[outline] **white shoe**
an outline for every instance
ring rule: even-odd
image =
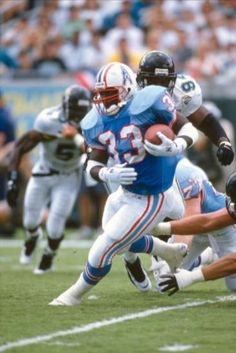
[[[188,251],[188,247],[186,244],[182,243],[176,243],[174,244],[168,244],[170,245],[169,250],[165,255],[165,259],[164,257],[162,258],[166,261],[170,268],[170,272],[175,272],[182,262],[184,257],[187,255]]]
[[[159,285],[160,280],[161,281],[160,277],[161,275],[170,273],[170,268],[166,261],[164,260],[156,260],[153,256],[152,258],[152,263],[153,275],[156,282],[156,289],[159,293],[163,294]]]
[[[22,248],[20,255],[19,262],[22,265],[28,265],[30,264],[32,260],[33,254],[32,254],[29,256],[28,257],[25,253],[25,248],[26,247]]]
[[[200,255],[201,259],[201,263],[200,264],[201,266],[205,266],[210,264],[215,261],[218,257],[216,253],[215,253],[211,247],[207,247]]]
[[[152,289],[152,284],[146,272],[142,266],[139,258],[137,258],[135,262],[131,264],[125,260],[124,260],[127,273],[129,278],[131,282],[139,291],[143,292],[147,292]]]
[[[76,298],[72,295],[73,291],[73,286],[71,287],[56,298],[51,301],[48,305],[55,306],[70,306],[79,305],[81,302],[82,301]]]

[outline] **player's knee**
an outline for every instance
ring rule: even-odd
[[[66,221],[61,217],[57,216],[52,216],[54,217],[49,217],[46,225],[47,233],[50,238],[57,239],[61,237],[64,232],[65,224]]]
[[[23,225],[25,229],[29,230],[37,228],[39,223],[38,217],[37,217],[33,215],[26,215],[23,220]]]

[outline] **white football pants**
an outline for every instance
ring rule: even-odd
[[[103,232],[96,240],[90,250],[88,259],[90,264],[94,267],[103,267],[111,263],[114,255],[126,252],[134,241],[138,240],[142,235],[147,234],[153,229],[155,225],[167,217],[174,218],[181,218],[184,213],[184,205],[181,197],[173,186],[165,192],[156,196],[144,196],[132,193],[121,187],[109,196],[106,203],[102,220]]]
[[[67,175],[63,174],[49,176],[31,177],[27,186],[24,202],[24,211],[23,224],[25,228],[29,230],[34,229],[39,226],[42,220],[43,212],[49,204],[49,212],[46,227],[48,236],[53,239],[58,239],[63,235],[66,221],[70,214],[75,203],[78,192],[80,179],[79,172],[77,171]]]

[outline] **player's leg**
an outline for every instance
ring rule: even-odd
[[[219,257],[222,257],[231,253],[235,253],[236,251],[236,232],[234,226],[230,226],[225,228],[218,231],[212,232],[209,236],[209,240],[212,247]],[[225,280],[225,284],[227,288],[231,291],[236,291],[236,273],[235,275],[231,275],[226,277]]]
[[[128,252],[124,254],[124,259],[127,272],[129,278],[138,290],[143,291],[151,289],[151,282],[136,253]],[[184,213],[184,204],[182,195],[176,183],[165,193],[166,197],[166,209],[165,211],[168,216],[177,219],[182,217]],[[157,258],[158,258],[158,269],[164,269],[169,268],[165,260],[159,257],[155,257],[155,264],[157,264]],[[163,248],[164,244],[162,242],[160,247],[159,240],[153,239],[153,240],[153,244],[159,243],[152,252],[156,252],[156,249]],[[171,250],[167,245],[167,253]],[[149,242],[148,238],[143,238],[148,242]],[[163,256],[167,256],[164,253]],[[186,252],[185,248],[183,251]]]
[[[50,183],[50,179],[47,177],[31,177],[27,186],[24,201],[24,207],[23,224],[26,234],[26,239],[23,246],[19,259],[20,263],[26,265],[30,263],[31,261],[37,245],[39,241],[43,236],[43,232],[40,226],[43,214],[44,209],[46,206],[48,198]]]
[[[106,275],[109,271],[111,267],[110,263],[106,268],[96,268],[96,264],[93,260],[93,252],[101,252],[101,257],[104,250],[105,252],[104,246],[106,247],[107,240],[103,233],[96,239],[91,248],[89,254],[88,260],[84,270],[79,277],[79,279],[73,285],[60,295],[51,302],[50,301],[49,305],[75,305],[80,304],[82,297],[91,289]],[[114,214],[121,206],[120,198],[121,194],[121,189],[115,193],[110,194],[105,205],[102,222],[103,227],[108,223]],[[94,274],[94,281],[90,281],[87,277],[90,272],[92,277]],[[93,265],[89,263],[93,261]]]
[[[141,263],[141,261],[139,257],[136,253],[134,253],[127,251],[123,256],[125,267],[129,278],[131,282],[139,291],[144,292],[151,290],[152,286],[151,280],[150,279],[145,269]]]
[[[77,173],[73,173],[70,175],[60,175],[54,177],[54,185],[51,191],[51,202],[47,221],[46,225],[47,233],[47,244],[44,250],[40,261],[37,268],[34,271],[35,274],[43,274],[51,270],[53,265],[53,261],[56,255],[58,249],[64,236],[64,231],[66,222],[71,212],[76,200],[78,187],[78,180]]]
[[[155,223],[163,219],[165,210],[165,197],[163,194],[155,196],[151,196],[145,197],[132,194],[123,190],[118,190],[115,194],[109,196],[105,209],[107,215],[110,207],[111,211],[118,208],[118,211],[110,218],[107,223],[103,222],[104,226],[104,233],[96,239],[89,253],[87,265],[77,281],[73,286],[63,293],[57,298],[51,302],[51,305],[75,305],[72,303],[80,302],[84,294],[101,280],[110,270],[113,257],[117,254],[122,254],[130,248],[131,244],[142,237],[143,232],[151,230]],[[167,252],[168,245],[158,239],[154,239],[148,237],[149,245],[145,248],[144,252],[154,251],[155,254],[163,254]],[[171,257],[173,258],[180,251],[171,249]],[[137,245],[138,253],[140,249]],[[108,206],[111,201],[111,207]]]

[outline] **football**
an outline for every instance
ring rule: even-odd
[[[160,145],[162,143],[161,139],[157,136],[157,132],[160,132],[167,137],[172,140],[174,140],[175,136],[174,132],[173,131],[170,127],[164,124],[157,124],[150,126],[146,131],[144,137],[144,139],[156,145]]]

